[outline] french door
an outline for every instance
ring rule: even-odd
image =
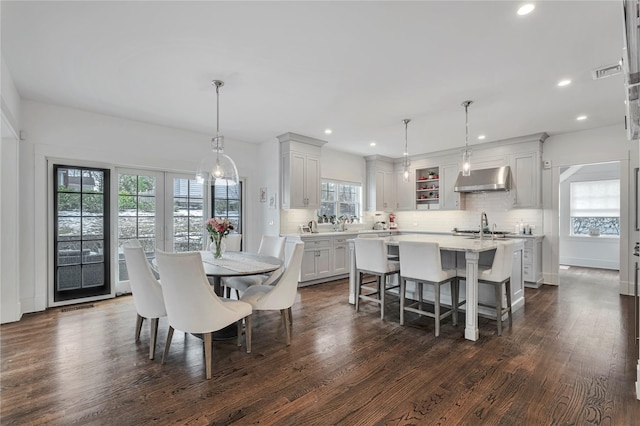
[[[191,175],[131,169],[118,169],[118,292],[129,292],[128,275],[121,244],[130,239],[139,239],[149,262],[155,257],[155,249],[180,252],[185,251],[201,250],[204,244],[203,235],[204,199],[203,186],[197,183]]]
[[[53,301],[58,302],[105,295],[111,293],[110,242],[110,170],[97,168],[61,165],[55,164],[53,168],[54,176],[53,200],[54,206],[53,260],[54,266],[54,282]]]

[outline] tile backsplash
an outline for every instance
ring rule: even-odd
[[[479,229],[481,211],[486,212],[490,226],[496,225],[496,230],[513,232],[521,220],[534,228],[533,234],[541,234],[543,230],[543,209],[512,209],[509,194],[502,192],[484,192],[486,193],[465,194],[465,210],[451,211],[441,211],[437,210],[423,211],[416,210],[395,212],[399,229],[409,231],[413,229],[443,232],[448,232],[454,228],[472,230]],[[316,219],[316,210],[289,209],[281,211],[281,224],[280,228],[282,234],[296,234],[300,232],[299,225],[307,223],[311,220]],[[348,225],[349,230],[372,229],[375,221],[380,220],[388,222],[388,213],[365,211],[361,223]]]

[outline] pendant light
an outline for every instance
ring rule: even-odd
[[[403,171],[403,178],[404,182],[408,182],[409,180],[409,168],[410,162],[408,158],[408,142],[407,133],[408,123],[412,120],[410,119],[403,119],[403,122],[405,126],[405,148],[404,152]]]
[[[465,109],[465,149],[462,154],[462,176],[470,176],[470,169],[471,165],[470,162],[471,152],[468,145],[468,107],[474,102],[470,100],[462,102],[462,105]]]
[[[196,173],[196,181],[199,183],[208,183],[214,185],[232,186],[237,185],[239,181],[237,168],[234,162],[228,155],[224,154],[224,136],[220,134],[219,127],[219,88],[224,85],[224,82],[219,80],[213,80],[212,83],[216,88],[216,135],[211,141],[213,154],[208,155],[203,158],[200,163]]]

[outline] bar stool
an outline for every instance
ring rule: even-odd
[[[441,258],[439,244],[435,242],[418,242],[400,241],[399,247],[401,271],[400,292],[400,324],[404,326],[404,312],[412,312],[435,319],[435,336],[439,336],[441,319],[452,316],[453,325],[457,325],[458,302],[459,286],[456,269],[442,269]],[[423,284],[431,284],[434,288],[435,296],[433,313],[422,310],[423,298]],[[450,284],[452,302],[451,307],[447,312],[441,313],[440,293],[441,285]],[[417,302],[409,306],[405,305],[406,280],[416,281]]]
[[[502,318],[505,313],[508,313],[509,326],[512,327],[512,314],[511,285],[510,281],[513,265],[513,241],[505,241],[504,243],[500,243],[496,251],[491,268],[483,267],[479,266],[478,277],[479,284],[484,284],[493,285],[495,294],[496,303],[495,307],[496,311],[497,329],[497,334],[502,336]],[[507,306],[503,308],[503,284],[505,288]],[[479,304],[479,306],[494,307],[494,306]]]
[[[497,330],[498,336],[502,335],[502,317],[508,313],[509,326],[512,326],[512,310],[511,287],[510,281],[513,265],[513,249],[514,241],[507,240],[498,244],[491,267],[483,266],[478,266],[478,284],[492,285],[494,287],[495,301],[495,305],[480,303],[477,305],[489,308],[495,308],[496,312]],[[458,271],[459,278],[466,278],[466,271]],[[477,315],[486,318],[493,319],[493,316],[479,313]],[[503,307],[503,300],[506,292],[506,306]]]
[[[388,260],[386,245],[384,239],[380,238],[355,238],[355,251],[357,275],[355,306],[356,312],[358,312],[360,299],[374,302],[380,305],[381,309],[381,319],[384,319],[385,296],[385,292],[390,289],[399,287],[398,286],[386,287],[387,277],[400,273],[400,264],[398,261]],[[364,273],[375,275],[376,277],[377,290],[371,293],[365,294],[361,294],[363,288],[371,289],[362,285],[362,279]]]

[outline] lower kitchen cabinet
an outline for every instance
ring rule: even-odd
[[[523,261],[522,267],[524,283],[525,287],[532,288],[539,288],[542,284],[543,279],[542,270],[542,244],[543,236],[529,236],[511,235],[506,238],[520,238],[524,240]]]
[[[349,250],[347,241],[347,237],[334,237],[333,242],[333,264],[332,271],[334,275],[349,274]]]
[[[315,279],[330,275],[331,271],[330,262],[331,258],[332,244],[331,238],[327,238],[325,239],[305,239],[304,241],[305,245],[301,268],[300,275],[300,281],[306,281]]]
[[[332,280],[342,276],[347,276],[350,271],[348,239],[357,237],[357,234],[346,234],[340,233],[340,235],[332,235],[322,236],[318,234],[311,236],[289,236],[288,239],[297,241],[300,240],[305,243],[300,273],[299,281],[300,285],[314,284]]]

